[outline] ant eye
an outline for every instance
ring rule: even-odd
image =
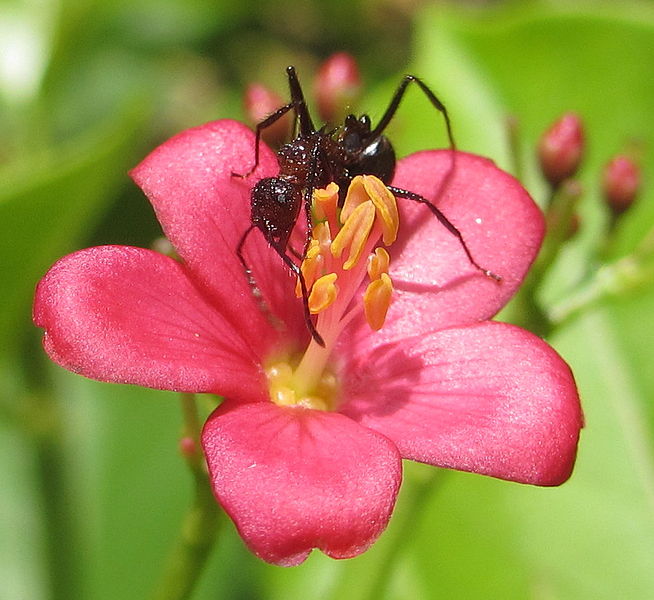
[[[365,114],[360,117],[359,122],[361,125],[365,127],[366,131],[370,131],[371,125],[371,121],[370,117],[366,114]]]

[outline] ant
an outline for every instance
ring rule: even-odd
[[[231,175],[246,178],[258,167],[261,132],[293,109],[295,116],[295,124],[299,131],[294,139],[278,150],[279,175],[261,179],[253,188],[251,194],[251,223],[240,239],[236,252],[256,296],[260,296],[260,292],[243,254],[244,243],[253,229],[258,229],[285,264],[298,278],[302,295],[305,322],[313,338],[319,345],[324,346],[324,342],[313,323],[308,303],[308,291],[301,269],[288,254],[287,249],[299,259],[303,259],[311,239],[312,231],[311,208],[313,191],[334,182],[340,187],[339,206],[343,204],[349,183],[357,175],[369,174],[377,176],[395,196],[424,204],[447,230],[458,239],[471,264],[483,274],[497,281],[501,278],[478,264],[473,257],[460,232],[432,202],[415,193],[390,185],[395,170],[396,158],[392,145],[383,133],[394,116],[409,84],[415,83],[444,118],[450,149],[455,149],[450,119],[445,106],[422,80],[412,75],[405,75],[380,120],[373,129],[369,115],[347,115],[342,126],[328,131],[326,125],[316,130],[312,120],[294,66],[288,66],[287,73],[291,100],[256,125],[254,166],[246,173]],[[302,254],[288,247],[288,240],[303,207],[307,225],[306,240]]]

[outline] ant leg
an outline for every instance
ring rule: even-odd
[[[315,131],[297,75],[293,66],[288,66],[287,70],[291,99],[289,103],[281,107],[257,124],[255,131],[256,135],[255,140],[255,158],[254,165],[244,174],[232,172],[232,176],[246,178],[252,174],[259,164],[259,160],[261,131],[269,127],[285,115],[289,111],[293,109],[295,112],[294,129],[294,138],[295,136],[295,129],[299,120],[300,131],[302,135],[311,135]]]
[[[289,86],[291,97],[291,104],[295,106],[297,119],[299,120],[300,134],[304,136],[308,136],[316,132],[307,107],[303,92],[296,73],[294,66],[288,66],[286,70],[287,72]]]
[[[418,202],[427,206],[432,213],[446,229],[458,239],[470,262],[474,267],[488,277],[498,282],[503,278],[489,270],[482,267],[476,262],[461,233],[449,220],[432,202],[421,196],[415,193],[392,186],[386,186],[394,195]]]
[[[272,246],[288,267],[298,278],[301,288],[305,322],[313,339],[322,347],[325,347],[325,342],[316,329],[313,323],[308,303],[308,292],[305,280],[300,267],[287,256],[283,249],[276,245],[272,245]]]
[[[252,224],[243,234],[237,246],[236,251],[237,256],[242,266],[251,290],[252,295],[259,306],[261,311],[273,326],[276,329],[281,331],[285,328],[284,324],[275,316],[263,297],[263,295],[243,254],[243,249],[247,236],[256,228]]]
[[[253,230],[257,228],[255,225],[251,225],[243,234],[237,246],[236,251],[237,256],[242,265],[253,295],[259,305],[261,310],[271,322],[276,329],[283,329],[284,325],[273,313],[263,297],[262,293],[257,284],[253,274],[243,254],[243,250],[246,239]],[[305,280],[300,268],[286,255],[283,248],[269,240],[271,246],[277,253],[286,265],[299,279],[301,288],[305,322],[314,340],[321,346],[325,346],[324,340],[317,331],[313,323],[308,303],[308,292]]]
[[[310,180],[304,191],[304,205],[307,228],[305,243],[303,249],[303,258],[305,257],[310,245],[312,238],[313,223],[311,214],[313,199],[313,193],[315,189],[316,170],[318,163],[318,157],[322,150],[320,143],[315,143],[311,151],[311,159],[309,171],[308,171],[311,175]]]
[[[375,128],[370,135],[371,140],[379,137],[386,128],[394,116],[405,93],[408,86],[411,82],[415,82],[427,97],[431,103],[443,116],[445,122],[450,149],[454,150],[456,146],[454,139],[450,119],[446,107],[422,80],[412,75],[405,75],[394,94],[388,107]]]
[[[250,176],[259,165],[259,154],[261,131],[269,127],[285,115],[290,110],[296,108],[295,102],[292,102],[281,107],[257,124],[255,130],[255,158],[254,165],[244,174],[240,174],[232,171],[231,175],[235,177],[246,178]]]

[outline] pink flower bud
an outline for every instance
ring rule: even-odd
[[[179,444],[179,448],[180,452],[185,458],[189,458],[193,457],[197,454],[198,450],[196,442],[191,437],[185,436],[180,439]]]
[[[538,145],[538,153],[541,169],[545,177],[552,186],[556,186],[565,179],[575,174],[580,164],[584,150],[584,137],[583,126],[579,116],[574,113],[570,112],[565,114],[552,124],[550,128],[542,135]]]
[[[252,125],[256,125],[268,116],[285,104],[281,97],[264,85],[257,83],[248,84],[244,97],[244,109],[248,119]],[[291,125],[291,112],[287,113],[270,126],[262,130],[262,137],[271,147],[277,147],[284,143],[288,138]]]
[[[354,58],[349,54],[343,52],[334,54],[324,61],[318,71],[315,82],[315,95],[318,105],[319,114],[323,120],[333,123],[340,121],[343,115],[350,105],[358,99],[361,89],[361,79],[358,67]]]
[[[626,211],[633,203],[638,193],[641,181],[641,174],[640,169],[634,161],[623,155],[618,155],[608,162],[604,168],[602,176],[602,185],[604,197],[607,204],[616,217]]]

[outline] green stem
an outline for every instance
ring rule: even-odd
[[[506,320],[526,328],[543,337],[549,335],[553,327],[548,315],[541,307],[537,298],[538,291],[545,275],[556,259],[569,234],[575,209],[582,192],[578,183],[573,180],[567,180],[554,190],[546,213],[547,233],[540,252],[518,293],[503,315]]]
[[[192,439],[195,443],[195,451],[188,451],[184,454],[193,476],[195,485],[193,502],[183,520],[179,536],[171,553],[159,584],[152,596],[152,600],[183,600],[190,597],[198,581],[216,540],[220,522],[221,512],[212,492],[204,466],[200,449],[200,441],[201,427],[194,396],[190,394],[182,394],[181,401],[184,420],[184,436]]]
[[[384,552],[376,565],[376,575],[371,576],[371,583],[364,597],[374,600],[379,600],[389,596],[388,591],[390,582],[395,572],[394,567],[406,544],[412,537],[412,532],[418,526],[420,511],[430,495],[441,486],[447,471],[443,469],[431,468],[425,473],[420,473],[410,482],[405,482],[404,491],[401,505],[393,518],[392,525],[384,537]]]
[[[514,176],[519,180],[523,180],[524,170],[524,163],[521,150],[520,135],[520,127],[518,117],[514,115],[509,115],[505,121],[509,151],[512,162],[512,171]]]
[[[79,576],[80,553],[77,523],[66,482],[66,459],[64,447],[64,432],[59,408],[53,398],[47,395],[32,395],[25,400],[27,426],[33,437],[42,504],[46,555],[48,569],[50,596],[51,600],[71,600],[83,597]]]
[[[552,308],[549,314],[550,320],[556,325],[560,325],[571,320],[590,307],[612,297],[618,297],[650,286],[654,280],[654,229],[652,229],[640,243],[633,253],[609,265],[601,267],[592,279],[585,284],[580,290]]]

